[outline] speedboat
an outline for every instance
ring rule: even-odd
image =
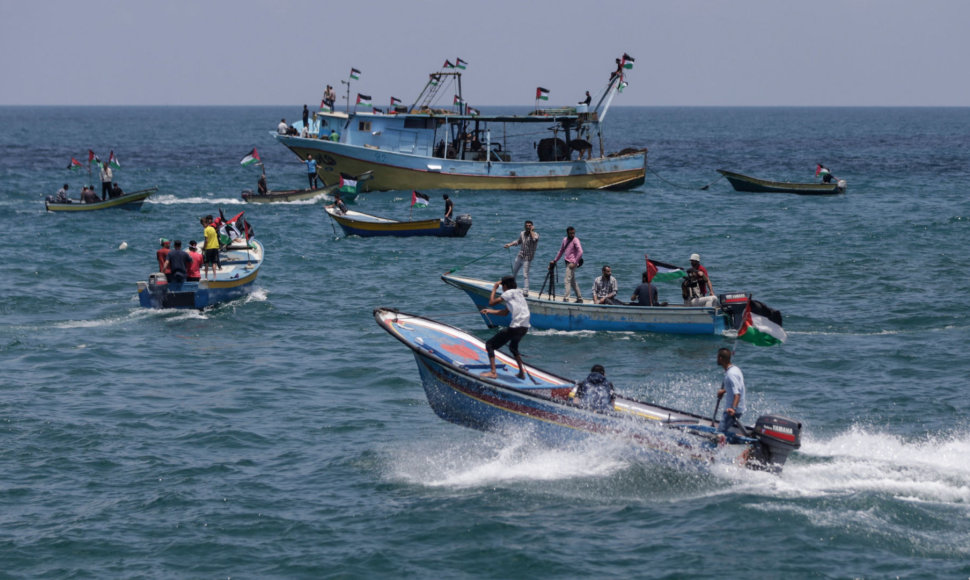
[[[620,395],[606,408],[594,409],[578,404],[572,396],[577,382],[530,365],[518,366],[514,358],[500,351],[495,352],[497,378],[485,378],[480,373],[490,368],[484,342],[463,330],[431,319],[386,308],[378,308],[373,311],[378,325],[409,348],[414,355],[428,402],[437,415],[449,422],[484,431],[497,431],[524,427],[548,445],[561,445],[595,436],[609,437],[628,443],[649,460],[704,469],[718,463],[733,464],[756,470],[780,472],[790,453],[800,447],[802,423],[783,416],[765,415],[758,417],[753,426],[736,425],[729,433],[719,433],[714,418],[638,400]]]

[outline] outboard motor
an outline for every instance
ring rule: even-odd
[[[455,234],[456,237],[462,237],[465,235],[472,225],[472,218],[470,214],[459,214],[455,220],[456,229]]]
[[[801,423],[785,417],[770,415],[765,415],[758,418],[755,425],[753,436],[759,441],[748,460],[748,467],[776,473],[780,472],[790,453],[800,447]]]
[[[744,313],[751,295],[750,293],[737,292],[720,294],[719,293],[718,297],[722,310],[731,317],[732,323],[731,328],[736,330],[740,328],[743,322]]]

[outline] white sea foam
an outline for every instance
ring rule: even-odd
[[[146,200],[146,204],[168,205],[183,204],[241,205],[246,203],[241,197],[233,198],[225,198],[203,197],[196,196],[194,197],[178,197],[168,194],[153,197]]]
[[[948,504],[970,508],[970,441],[970,434],[966,433],[909,440],[894,435],[870,431],[859,427],[853,428],[828,440],[805,439],[799,451],[792,455],[781,476],[761,490],[772,495],[820,497],[865,493],[883,494],[900,501]],[[747,481],[758,488],[764,481]]]
[[[527,434],[505,436],[493,440],[498,446],[482,445],[480,440],[452,444],[445,446],[436,443],[410,444],[407,449],[396,452],[390,466],[393,477],[412,483],[432,487],[463,488],[488,486],[505,483],[543,482],[593,477],[606,477],[629,466],[629,462],[619,458],[619,454],[606,453],[600,444],[595,451],[581,447],[571,447],[567,449],[555,449],[533,444]]]

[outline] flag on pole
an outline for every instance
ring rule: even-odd
[[[412,191],[412,195],[411,206],[427,207],[431,199],[425,194],[416,191]]]
[[[433,86],[437,86],[439,83],[440,75],[436,73],[434,73],[430,75],[429,85]]]
[[[396,105],[400,104],[403,102],[401,100],[391,95],[390,100],[390,105],[392,108]]]
[[[241,165],[246,166],[253,165],[251,164],[262,163],[256,148],[254,148],[240,161]]]
[[[372,107],[371,96],[358,93],[357,96],[356,104],[366,107]]]
[[[749,300],[744,313],[744,319],[741,326],[738,331],[737,336],[740,339],[758,346],[770,346],[783,343],[787,338],[787,334],[781,326],[768,318],[759,314],[752,312],[752,301]]]
[[[448,60],[446,60],[443,65],[443,68],[455,68],[455,66]]]
[[[628,86],[628,82],[624,81],[620,81],[618,85],[617,92],[623,92],[624,89]]]
[[[653,280],[662,281],[668,281],[675,280],[686,277],[686,272],[682,269],[676,266],[653,260],[647,258],[646,262],[647,272],[647,281],[652,282]]]
[[[461,105],[463,101],[462,100],[460,96],[456,95],[455,94],[453,101],[453,105]]]
[[[456,58],[456,67],[460,69],[465,70],[467,65],[467,62],[462,60],[461,58]]]
[[[341,173],[340,176],[339,188],[339,192],[344,193],[357,193],[358,182],[354,179],[348,175]]]
[[[621,62],[622,67],[625,69],[632,69],[635,59],[626,53],[624,53]]]
[[[472,116],[476,116],[480,115],[480,111],[474,108],[469,105],[470,106],[466,106],[466,114]]]
[[[100,167],[101,163],[99,156],[95,155],[94,151],[89,149],[89,158],[88,162],[96,164]]]
[[[120,164],[115,156],[113,152],[113,150],[111,150],[109,154],[109,158],[108,163],[112,168],[116,169],[120,169]]]
[[[352,68],[349,75],[350,79],[355,80],[359,80],[361,72],[357,69],[356,68]]]
[[[537,87],[536,92],[536,100],[548,100],[548,95],[550,91],[542,87]]]
[[[383,114],[384,112],[384,110],[378,107],[372,107],[372,112],[374,113]]]
[[[74,158],[72,156],[70,164],[68,165],[67,169],[72,170],[74,170],[79,169],[83,167],[83,164]]]

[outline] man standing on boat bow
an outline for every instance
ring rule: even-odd
[[[516,240],[508,243],[503,246],[507,248],[518,245],[520,249],[513,264],[512,275],[514,277],[518,274],[519,270],[523,269],[524,285],[524,292],[528,295],[529,287],[529,274],[539,238],[539,234],[534,231],[534,226],[531,220],[524,221],[524,229]]]
[[[490,307],[505,301],[506,308],[500,310],[489,308],[485,308],[480,311],[483,315],[493,314],[501,316],[509,315],[511,320],[508,328],[503,328],[485,343],[490,366],[490,371],[480,374],[486,378],[497,378],[495,359],[495,349],[499,348],[508,343],[510,351],[514,356],[519,369],[518,378],[525,379],[525,373],[523,363],[518,348],[518,344],[527,333],[530,326],[530,312],[522,290],[517,288],[514,276],[505,276],[499,281],[494,283],[489,300]],[[495,295],[500,284],[504,290],[500,296]]]

